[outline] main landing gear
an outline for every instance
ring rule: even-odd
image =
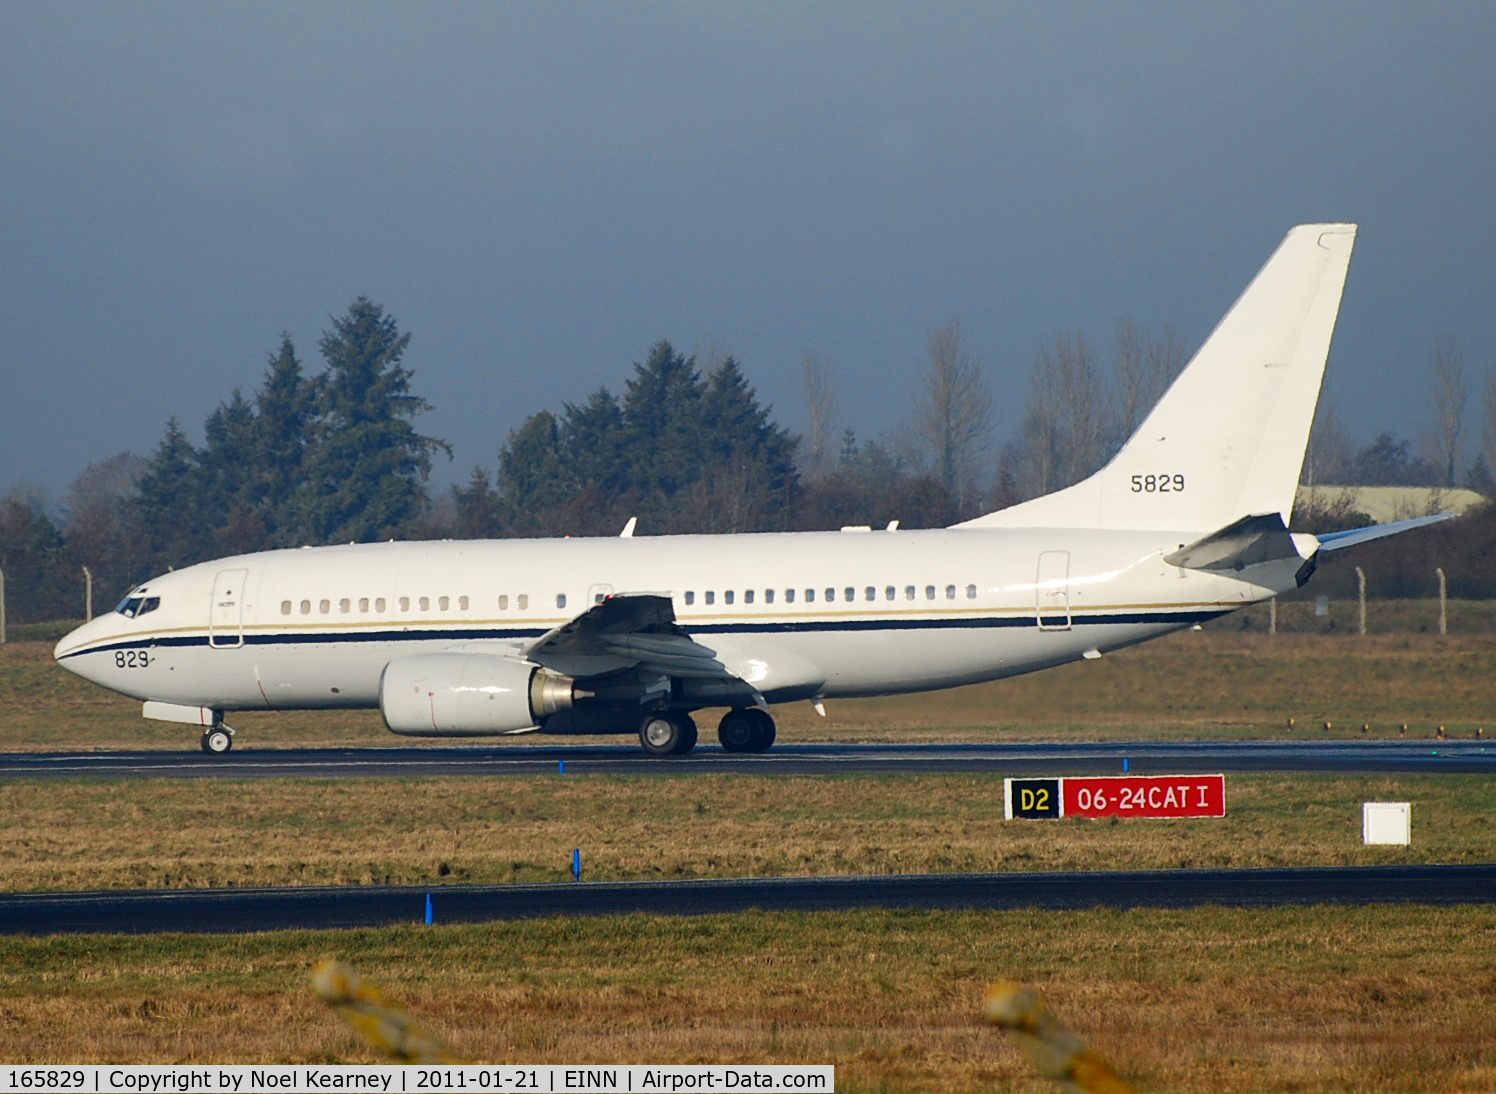
[[[647,713],[642,720],[639,731],[640,742],[646,752],[656,755],[685,755],[693,749],[698,739],[698,732],[695,722],[687,713],[672,711]]]
[[[212,756],[220,756],[227,753],[232,748],[234,731],[222,723],[216,723],[204,732],[201,738],[200,745],[203,752]]]
[[[730,710],[719,723],[718,736],[724,750],[737,753],[761,753],[767,751],[776,740],[776,727],[773,719],[765,710],[758,708],[743,708]]]
[[[698,740],[698,728],[689,714],[675,711],[660,711],[647,713],[640,724],[639,737],[644,750],[654,755],[685,755],[693,749]],[[718,736],[724,751],[736,753],[762,753],[769,749],[776,739],[775,722],[767,712],[758,708],[741,708],[729,711],[719,723]]]

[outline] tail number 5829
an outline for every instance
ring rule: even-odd
[[[1165,474],[1136,474],[1131,477],[1131,491],[1135,493],[1179,493],[1185,491],[1185,476],[1181,473]]]

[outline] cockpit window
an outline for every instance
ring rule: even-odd
[[[120,602],[114,611],[129,618],[134,618],[156,610],[160,604],[160,598],[135,595],[130,595]]]

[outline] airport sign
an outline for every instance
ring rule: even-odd
[[[1045,778],[1008,778],[1004,780],[1005,819],[1056,819],[1067,816],[1183,818],[1225,817],[1225,790],[1223,774],[1202,775],[1124,776]]]

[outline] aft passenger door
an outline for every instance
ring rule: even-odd
[[[1038,625],[1041,630],[1062,631],[1071,629],[1072,622],[1068,590],[1069,551],[1042,551],[1038,559],[1036,582],[1036,610]]]
[[[242,625],[243,593],[248,571],[244,569],[221,570],[215,577],[210,604],[209,633],[209,645],[214,648],[235,648],[244,645]]]

